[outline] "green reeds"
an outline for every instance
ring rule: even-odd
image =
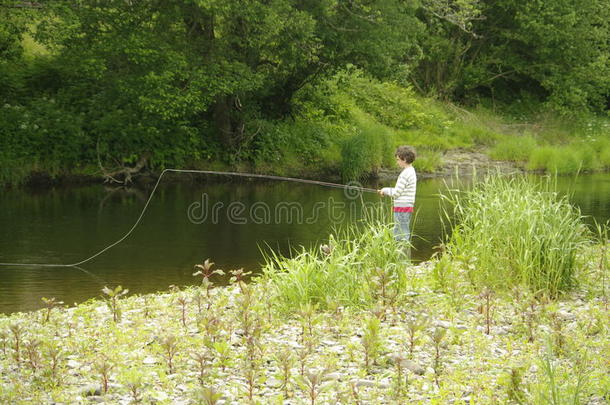
[[[267,278],[281,310],[291,312],[298,310],[305,303],[317,304],[320,309],[326,309],[329,301],[345,306],[367,307],[375,302],[379,292],[374,290],[377,284],[369,282],[375,275],[379,268],[384,269],[393,289],[403,292],[407,284],[407,275],[405,268],[407,261],[403,249],[395,242],[391,227],[381,221],[371,221],[362,226],[353,225],[332,235],[325,249],[310,248],[304,249],[292,258],[282,257],[273,253],[267,254],[263,277]]]
[[[496,289],[524,285],[535,291],[555,296],[573,287],[577,281],[576,253],[588,241],[587,232],[579,210],[570,205],[566,197],[559,197],[548,180],[545,184],[537,184],[523,177],[508,178],[497,176],[492,176],[472,186],[471,190],[463,192],[448,192],[443,197],[453,209],[446,210],[447,217],[453,217],[454,226],[446,247],[448,255],[464,264],[466,274],[472,283]]]

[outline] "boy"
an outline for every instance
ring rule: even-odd
[[[398,178],[394,188],[386,187],[377,191],[381,195],[386,195],[393,198],[393,208],[395,224],[394,231],[394,236],[397,241],[402,241],[409,242],[410,238],[410,222],[413,211],[416,191],[416,172],[412,165],[416,157],[414,148],[407,146],[399,146],[395,153],[396,161],[399,167],[403,168]]]

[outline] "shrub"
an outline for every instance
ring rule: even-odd
[[[370,172],[374,172],[383,165],[390,166],[394,164],[393,154],[394,152],[394,135],[393,131],[385,126],[378,123],[369,115],[356,108],[352,111],[354,122],[356,125],[355,130],[356,134],[344,141],[341,152],[342,157],[341,168],[341,172],[342,176],[345,181],[360,179]]]
[[[24,181],[34,170],[43,170],[52,175],[56,175],[63,171],[76,167],[82,162],[87,143],[87,139],[82,130],[82,117],[62,109],[51,99],[34,100],[28,107],[7,104],[0,107],[0,157],[2,164],[2,168],[0,172],[0,182],[18,184]]]
[[[592,146],[595,150],[597,154],[598,158],[598,163],[601,168],[606,168],[606,169],[610,168],[610,141],[604,138],[591,143]]]
[[[256,124],[257,129],[253,131],[258,132],[251,145],[241,149],[243,153],[239,156],[240,160],[248,160],[252,159],[257,170],[264,172],[286,170],[280,174],[294,175],[298,172],[308,170],[315,171],[323,167],[329,167],[340,159],[340,149],[337,142],[344,137],[342,128],[335,126],[324,121],[318,121],[302,119],[298,120],[287,119],[280,121],[274,121],[258,120]]]

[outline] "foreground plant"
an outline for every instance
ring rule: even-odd
[[[361,341],[365,357],[365,366],[367,371],[370,371],[372,364],[376,363],[381,347],[380,328],[380,320],[376,317],[368,317],[365,321],[365,327]]]
[[[62,363],[65,357],[65,353],[57,343],[52,342],[48,342],[44,345],[44,349],[43,351],[48,359],[48,366],[46,370],[46,373],[50,381],[54,385],[59,385],[61,382],[61,375],[59,374],[62,369]]]
[[[142,392],[144,385],[144,377],[143,373],[138,370],[134,369],[130,369],[123,372],[121,376],[121,380],[128,389],[134,403],[139,403],[142,401]]]
[[[407,360],[402,354],[397,354],[392,357],[395,365],[394,391],[394,397],[397,401],[405,395],[408,382],[408,377],[404,371],[404,367]]]
[[[515,298],[516,305],[521,311],[521,318],[528,337],[528,342],[534,342],[535,338],[535,332],[537,325],[538,315],[537,310],[538,302],[534,294],[528,293],[522,295],[518,293],[520,289],[516,289]]]
[[[9,329],[13,336],[13,341],[14,359],[19,367],[21,360],[21,343],[23,339],[23,336],[25,332],[25,328],[19,323],[14,323],[9,326]]]
[[[244,373],[244,377],[246,381],[246,391],[248,399],[250,403],[254,403],[255,390],[262,383],[263,379],[263,375],[261,367],[261,363],[259,359],[246,358],[245,363],[243,367]]]
[[[242,293],[243,293],[246,287],[245,281],[247,276],[251,275],[251,272],[245,272],[243,268],[238,269],[230,271],[231,276],[230,281],[230,282],[238,284],[239,287]]]
[[[46,309],[45,315],[43,323],[49,322],[51,313],[51,310],[54,308],[59,307],[64,304],[64,303],[65,302],[56,300],[57,299],[53,297],[51,298],[42,297],[41,299]]]
[[[202,387],[199,391],[196,399],[197,403],[201,403],[205,405],[214,405],[218,404],[222,397],[222,393],[218,392],[214,387],[208,388],[210,387]]]
[[[222,368],[220,369],[224,372],[226,368],[232,364],[231,353],[231,347],[229,343],[225,340],[219,340],[212,343],[211,345],[213,349],[216,353],[217,364]]]
[[[321,316],[317,312],[317,305],[308,302],[301,305],[301,306],[297,314],[299,321],[301,325],[301,343],[304,343],[306,339],[314,339],[314,329],[315,325],[319,324],[321,320]]]
[[[441,351],[442,343],[447,333],[447,329],[440,327],[436,327],[432,333],[432,340],[434,347],[434,358],[433,367],[435,374],[435,382],[438,388],[440,384],[439,378],[442,372],[442,368]]]
[[[187,327],[186,322],[186,309],[187,305],[189,302],[187,295],[183,292],[176,297],[176,301],[177,301],[180,307],[181,313],[181,321],[184,328],[186,328]]]
[[[399,250],[390,227],[387,223],[371,221],[362,226],[353,225],[331,236],[333,249],[327,253],[322,253],[315,247],[306,249],[290,258],[280,256],[273,252],[266,256],[266,264],[263,269],[265,283],[271,287],[278,307],[284,312],[293,313],[298,312],[302,305],[307,304],[318,305],[319,309],[324,310],[329,302],[334,302],[344,307],[367,308],[379,304],[374,297],[377,292],[386,296],[386,304],[395,299],[395,293],[406,289],[409,277],[404,270],[407,262]],[[371,281],[372,273],[375,268],[383,269],[382,280]]]
[[[596,223],[596,231],[598,242],[599,240],[600,251],[599,253],[600,257],[598,265],[598,272],[600,276],[601,290],[602,297],[606,310],[608,310],[608,296],[606,292],[607,288],[607,268],[608,270],[607,262],[608,258],[607,253],[608,245],[610,244],[610,240],[609,236],[610,232],[610,221],[603,225]]]
[[[482,304],[479,307],[479,311],[484,317],[486,328],[486,333],[488,336],[491,332],[491,328],[494,306],[493,295],[493,291],[489,288],[485,288],[479,297],[483,300]]]
[[[194,267],[201,270],[196,271],[192,276],[202,276],[202,281],[201,286],[206,292],[207,308],[209,311],[211,304],[211,298],[210,294],[213,283],[210,278],[215,275],[225,275],[224,271],[220,269],[212,270],[214,263],[207,259],[201,264],[196,264]]]
[[[514,403],[521,404],[525,403],[525,394],[523,384],[523,375],[525,370],[524,367],[511,367],[509,373],[505,376],[507,393],[509,401]]]
[[[428,324],[428,322],[424,316],[419,314],[406,321],[407,330],[408,336],[409,356],[412,358],[413,357],[414,349],[418,341],[418,334],[425,330]]]
[[[119,299],[127,294],[129,290],[124,288],[120,285],[115,288],[116,289],[111,289],[106,286],[101,290],[107,297],[107,303],[113,315],[113,319],[115,323],[119,321],[121,317],[121,310],[119,304]]]
[[[191,352],[191,357],[196,363],[198,367],[198,378],[201,385],[203,386],[206,380],[209,371],[208,369],[211,365],[213,359],[208,350],[203,349],[199,348],[194,348]]]
[[[577,405],[583,403],[581,398],[584,390],[588,383],[589,373],[587,359],[576,359],[576,363],[571,367],[569,371],[562,369],[553,352],[551,343],[547,342],[545,351],[539,360],[539,366],[542,373],[539,377],[539,382],[534,387],[534,397],[537,404],[560,405]]]
[[[381,300],[381,305],[384,307],[389,305],[392,308],[394,308],[394,304],[398,295],[399,291],[398,289],[394,288],[395,282],[392,272],[385,268],[379,267],[375,267],[372,271],[371,281],[375,297],[377,300]]]
[[[7,354],[7,352],[6,347],[7,349],[7,344],[9,337],[9,335],[7,331],[5,330],[0,330],[0,341],[2,345],[3,354],[6,358]]]
[[[311,405],[315,405],[318,398],[322,393],[329,390],[334,385],[334,381],[328,381],[327,375],[330,371],[327,369],[319,369],[317,370],[310,370],[303,376],[299,377],[297,381],[299,386],[306,394],[309,397]]]
[[[163,356],[167,363],[168,368],[168,372],[170,375],[174,373],[174,365],[173,361],[176,354],[179,348],[178,341],[175,335],[170,334],[161,338],[160,345],[162,352]]]
[[[40,360],[40,356],[39,347],[41,343],[38,339],[33,338],[25,342],[24,347],[27,357],[29,366],[34,373],[39,367]]]
[[[281,388],[284,392],[284,397],[289,399],[289,393],[291,381],[292,368],[295,362],[295,359],[291,352],[288,348],[283,348],[279,353],[275,355],[275,360],[278,365],[279,371],[278,376],[281,382]]]
[[[105,395],[108,392],[110,376],[110,373],[114,366],[109,360],[106,356],[101,356],[93,363],[93,368],[99,375],[101,379],[102,385],[102,391]]]

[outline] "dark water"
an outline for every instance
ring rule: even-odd
[[[261,250],[272,249],[286,253],[292,248],[324,241],[334,226],[357,221],[362,217],[362,207],[381,204],[390,212],[390,201],[365,192],[361,197],[347,194],[342,190],[302,184],[278,182],[228,182],[221,183],[171,183],[159,189],[140,225],[124,242],[80,268],[0,267],[0,312],[6,313],[36,309],[41,306],[41,297],[55,297],[69,305],[99,296],[103,285],[122,285],[135,294],[167,289],[169,285],[194,284],[193,265],[209,258],[226,271],[241,267],[257,272],[262,262]],[[2,191],[0,195],[0,262],[43,263],[73,263],[88,257],[118,239],[129,230],[142,210],[150,190],[112,190],[100,185],[75,188],[56,188],[37,191],[23,189]],[[425,179],[418,182],[417,207],[414,228],[414,260],[424,260],[430,257],[441,236],[438,193],[444,186],[443,179]],[[558,189],[571,194],[571,199],[585,214],[603,223],[610,218],[610,174],[597,174],[559,180]]]

